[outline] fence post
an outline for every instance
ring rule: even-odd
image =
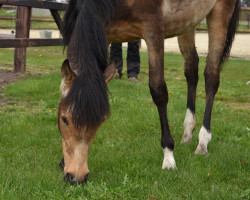
[[[19,7],[18,5],[17,9],[16,20],[16,38],[29,38],[30,27],[31,11],[31,7]],[[25,73],[26,65],[26,49],[25,47],[23,48],[15,48],[14,67],[14,71],[17,72]]]

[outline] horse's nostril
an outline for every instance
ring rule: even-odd
[[[87,173],[84,178],[83,182],[87,182],[87,180],[89,173]]]
[[[71,182],[72,182],[74,178],[72,174],[68,173],[67,172],[65,176],[64,179],[65,180]]]
[[[64,180],[69,182],[69,183],[73,185],[82,184],[87,182],[87,180],[89,173],[85,175],[84,179],[80,180],[76,179],[78,178],[73,177],[73,175],[69,173],[66,173],[65,178],[64,176]]]
[[[77,178],[75,178],[71,181],[71,185],[75,185],[80,184],[80,180],[79,182]]]

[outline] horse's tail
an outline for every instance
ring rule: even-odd
[[[222,71],[223,64],[228,58],[230,54],[230,52],[235,35],[235,33],[236,33],[239,20],[239,15],[241,6],[240,4],[240,0],[236,0],[236,1],[233,13],[229,24],[227,32],[227,36],[223,52],[222,56],[220,60],[220,68]]]
[[[96,128],[105,118],[110,113],[108,98],[108,90],[104,79],[103,72],[107,66],[108,50],[106,36],[104,28],[114,13],[115,4],[117,0],[81,0],[82,2],[81,8],[78,13],[78,16],[75,22],[74,31],[66,31],[65,40],[69,42],[70,50],[70,54],[74,56],[70,58],[74,64],[77,71],[77,76],[67,95],[63,100],[64,104],[69,107],[72,114],[73,121],[78,128],[86,127],[89,128]],[[71,32],[71,35],[66,35]]]

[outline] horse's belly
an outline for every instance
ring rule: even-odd
[[[164,30],[164,34],[165,38],[169,38],[177,36],[189,31],[190,30],[194,30],[194,28],[198,25],[196,24],[190,24],[187,26],[181,26],[179,27],[175,26],[171,26],[171,24],[169,25],[170,24],[165,24]]]
[[[117,23],[114,25],[109,26],[106,30],[107,40],[110,42],[127,42],[132,41],[143,37],[141,32],[140,25],[139,25],[135,23],[132,26],[130,23],[124,22],[119,22],[121,23]]]

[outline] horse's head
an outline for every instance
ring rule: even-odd
[[[59,105],[58,116],[58,123],[60,131],[62,135],[62,143],[64,159],[64,171],[65,179],[74,184],[85,182],[89,173],[87,162],[89,149],[98,129],[101,124],[93,128],[85,127],[80,128],[75,125],[72,114],[70,110],[64,102],[63,100],[69,91],[77,76],[71,69],[69,65],[69,61],[65,60],[62,66],[62,82],[61,87],[62,97]],[[116,63],[112,62],[107,68],[104,73],[106,83],[111,80],[116,71]]]

